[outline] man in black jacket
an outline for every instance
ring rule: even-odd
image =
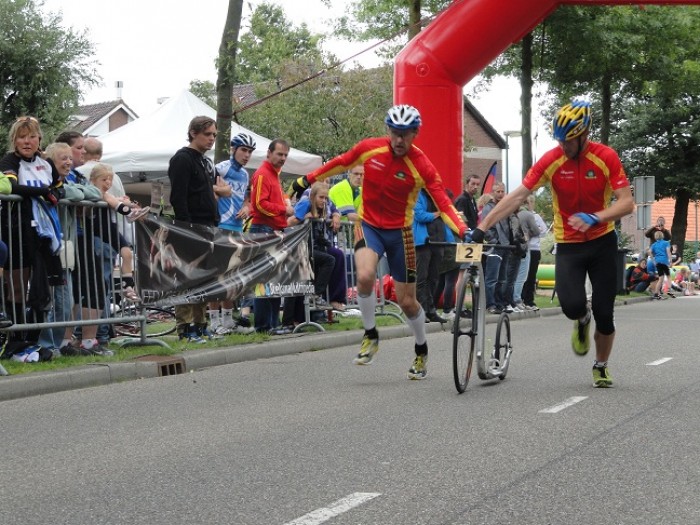
[[[215,194],[230,191],[230,187],[216,178],[213,162],[204,154],[214,146],[217,133],[215,120],[206,116],[199,116],[192,119],[187,132],[189,145],[179,149],[170,160],[168,174],[171,186],[170,202],[173,208],[175,219],[192,224],[217,227],[220,218]],[[203,336],[214,337],[208,332],[206,314],[207,302],[195,304],[180,305],[175,307],[177,330],[179,337],[194,343],[205,343]]]
[[[464,215],[467,224],[470,230],[477,228],[478,218],[478,211],[475,196],[479,188],[480,182],[479,176],[475,174],[471,174],[467,178],[464,185],[464,190],[462,194],[458,196],[454,203],[456,209]]]

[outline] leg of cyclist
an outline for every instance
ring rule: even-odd
[[[378,349],[378,333],[376,329],[375,310],[377,302],[374,288],[376,279],[376,274],[379,258],[379,254],[372,249],[365,247],[355,250],[355,266],[357,282],[357,302],[361,313],[363,325],[365,332],[359,353],[353,362],[359,365],[367,365],[371,363]]]

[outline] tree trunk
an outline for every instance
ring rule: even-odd
[[[409,40],[413,39],[420,32],[421,28],[421,0],[410,0],[409,13],[409,25],[408,36]]]
[[[229,0],[229,7],[220,45],[217,63],[217,127],[218,133],[215,148],[215,162],[219,162],[229,158],[230,132],[233,113],[233,103],[232,99],[237,47],[241,21],[243,0]]]
[[[533,39],[532,33],[528,33],[522,40],[521,45],[521,60],[522,60],[520,81],[521,87],[521,109],[522,113],[521,117],[522,145],[522,168],[521,179],[525,175],[533,163],[531,113],[532,113],[533,61],[532,51]]]
[[[675,200],[674,215],[673,222],[671,227],[672,243],[678,246],[679,253],[683,254],[683,252],[687,229],[687,220],[689,203],[691,195],[690,191],[686,188],[679,188],[676,193]]]
[[[600,139],[601,143],[608,145],[609,143],[611,116],[611,101],[612,97],[611,90],[611,77],[609,73],[607,73],[603,76],[601,90],[601,116],[600,131],[601,129]]]

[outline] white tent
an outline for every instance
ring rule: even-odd
[[[166,178],[169,161],[176,151],[187,144],[187,130],[192,117],[204,115],[216,118],[216,111],[186,89],[175,97],[168,100],[151,114],[137,119],[111,132],[99,137],[103,144],[103,154],[102,161],[112,166],[125,183]],[[303,175],[321,166],[322,157],[292,148],[283,169],[284,174]],[[256,148],[246,168],[255,170],[265,159],[270,140],[232,122],[232,136],[240,132],[246,132],[253,136],[256,141]],[[209,155],[213,160],[213,152],[209,151]]]

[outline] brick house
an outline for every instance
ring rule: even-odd
[[[70,118],[68,129],[80,132],[85,136],[98,137],[116,129],[138,118],[138,115],[134,112],[124,103],[122,99],[117,100],[87,105],[80,106]]]
[[[691,200],[688,205],[687,226],[685,241],[686,246],[694,246],[698,243],[700,234],[700,202]],[[637,219],[636,212],[625,217],[621,221],[621,231],[633,238],[632,249],[636,252],[642,248],[646,249],[650,243],[644,236],[644,232],[637,229]],[[658,217],[663,216],[666,221],[666,228],[671,230],[675,209],[675,199],[671,198],[665,198],[654,202],[651,207],[651,225],[656,224]]]
[[[464,120],[465,150],[463,154],[463,175],[474,173],[483,178],[491,167],[494,161],[498,161],[497,170],[497,180],[503,180],[502,155],[506,147],[505,141],[468,99],[464,98]]]

